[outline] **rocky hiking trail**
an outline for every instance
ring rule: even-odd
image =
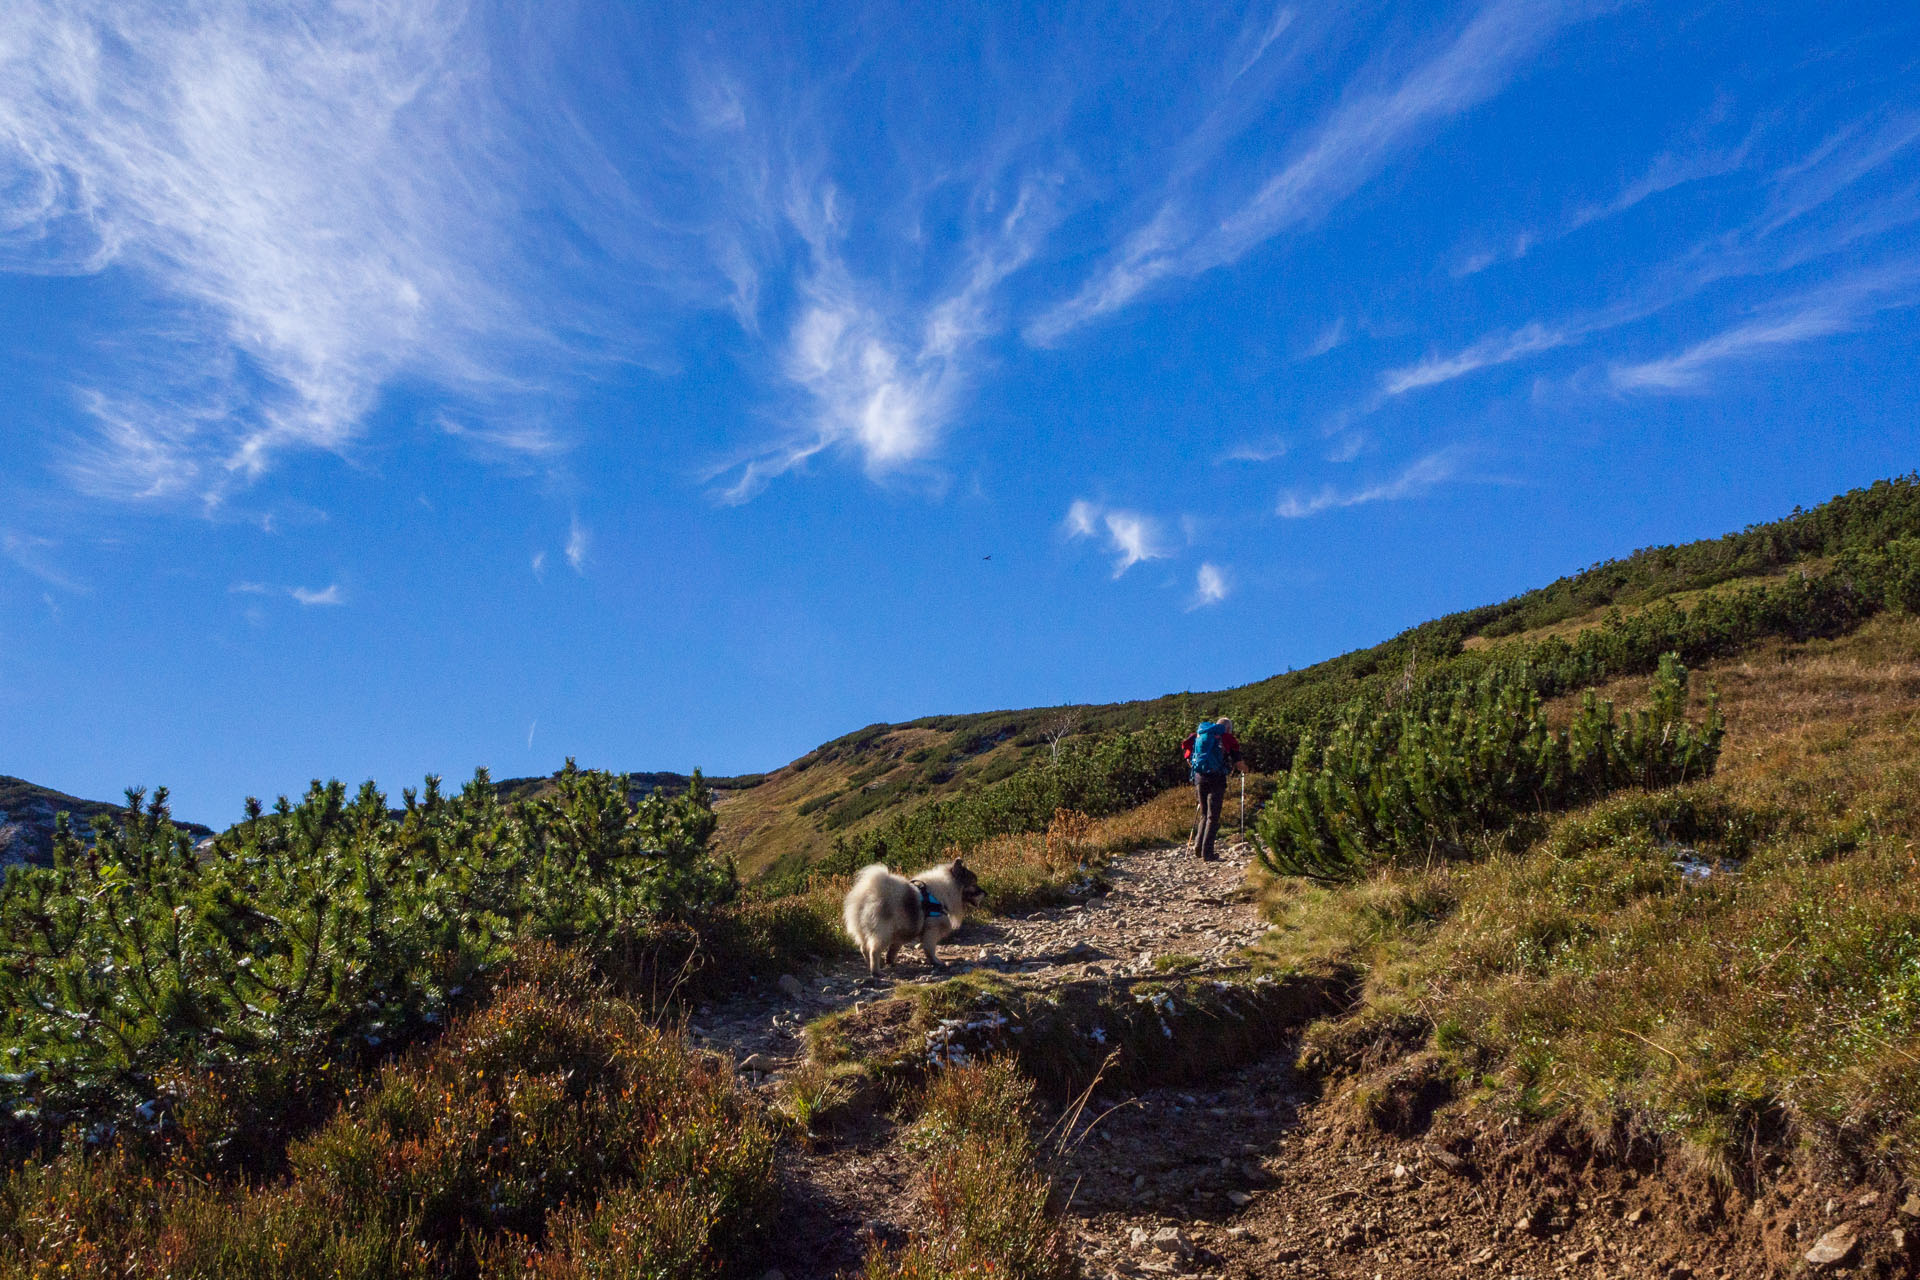
[[[1453,1115],[1427,1129],[1434,1101],[1422,1107],[1414,1071],[1415,1120],[1400,1137],[1363,1123],[1294,1075],[1292,1049],[1282,1048],[1250,1064],[1225,1067],[1201,1083],[1131,1090],[1102,1087],[1042,1151],[1064,1207],[1064,1223],[1085,1275],[1100,1280],[1164,1276],[1430,1280],[1430,1276],[1549,1277],[1573,1276],[1713,1280],[1807,1273],[1809,1251],[1841,1274],[1863,1260],[1853,1238],[1920,1228],[1920,1202],[1869,1197],[1820,1205],[1792,1192],[1733,1205],[1696,1170],[1664,1168],[1656,1159],[1602,1161],[1559,1129],[1523,1134],[1496,1120]],[[771,1104],[806,1057],[805,1024],[825,1014],[867,1008],[908,989],[983,970],[1028,988],[1103,981],[1120,986],[1157,973],[1156,960],[1219,970],[1268,931],[1246,882],[1251,848],[1223,842],[1221,861],[1203,864],[1178,845],[1118,857],[1103,872],[1104,891],[1017,916],[969,919],[931,971],[916,949],[878,982],[853,958],[782,978],[766,991],[696,1010],[688,1027],[697,1044],[727,1056]],[[779,1158],[783,1206],[765,1276],[782,1280],[826,1280],[857,1274],[869,1240],[901,1241],[914,1224],[917,1163],[895,1140],[896,1121],[879,1106],[854,1109],[808,1143],[784,1144]],[[1855,1274],[1896,1274],[1871,1266]]]

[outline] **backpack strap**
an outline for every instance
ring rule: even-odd
[[[927,921],[945,917],[948,913],[940,901],[922,882],[916,880],[909,883],[917,890],[923,921]]]

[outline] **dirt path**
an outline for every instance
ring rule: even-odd
[[[1284,1051],[1193,1085],[1096,1094],[1081,1126],[1043,1154],[1065,1203],[1065,1224],[1088,1279],[1325,1277],[1343,1280],[1433,1280],[1438,1276],[1601,1277],[1715,1280],[1786,1274],[1813,1238],[1849,1216],[1894,1220],[1894,1206],[1830,1201],[1780,1239],[1786,1211],[1730,1211],[1687,1170],[1626,1167],[1559,1144],[1551,1129],[1526,1137],[1489,1117],[1461,1117],[1417,1136],[1397,1137],[1355,1124],[1351,1107],[1308,1096]],[[986,968],[1040,986],[1152,972],[1157,958],[1178,955],[1217,965],[1267,932],[1245,886],[1250,849],[1233,845],[1218,863],[1202,864],[1174,846],[1118,858],[1108,869],[1109,892],[1022,916],[970,921],[942,953],[947,967],[930,971],[915,952],[886,981],[872,982],[856,960],[838,961],[770,985],[766,992],[696,1011],[691,1031],[704,1046],[731,1056],[772,1101],[805,1051],[802,1029],[813,1017],[888,997],[896,983],[920,984]],[[912,1219],[917,1166],[894,1140],[894,1118],[876,1110],[847,1117],[817,1142],[783,1144],[779,1159],[783,1205],[764,1275],[789,1280],[829,1280],[857,1273],[869,1239],[902,1240]]]
[[[1116,859],[1105,871],[1106,889],[1064,905],[1015,916],[971,919],[941,951],[944,968],[929,969],[916,950],[880,982],[869,979],[858,959],[843,959],[768,983],[766,991],[697,1009],[688,1026],[698,1044],[731,1057],[772,1102],[787,1074],[805,1058],[804,1026],[814,1018],[888,996],[895,985],[939,982],[976,969],[1002,973],[1039,986],[1152,972],[1160,957],[1190,957],[1205,965],[1218,965],[1267,931],[1244,887],[1251,850],[1242,844],[1223,844],[1221,861],[1201,863],[1179,845],[1150,849]],[[816,1143],[785,1145],[779,1157],[783,1211],[768,1264],[786,1280],[826,1280],[858,1269],[868,1239],[903,1239],[912,1202],[915,1162],[892,1143],[893,1123],[883,1114],[856,1116]]]
[[[893,982],[934,983],[977,969],[1020,975],[1042,985],[1151,971],[1156,957],[1191,956],[1211,965],[1267,931],[1244,888],[1250,848],[1223,844],[1221,861],[1204,864],[1178,846],[1150,849],[1119,858],[1107,869],[1108,893],[1019,916],[969,920],[942,951],[943,969],[929,969],[917,950],[906,951],[886,982],[869,981],[861,962],[851,957],[802,973],[784,976],[761,993],[696,1010],[689,1027],[699,1045],[730,1055],[752,1073],[776,1080],[804,1057],[803,1027],[813,1019],[883,995]]]

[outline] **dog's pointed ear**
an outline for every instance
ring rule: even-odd
[[[956,870],[965,870],[965,865],[963,859],[957,856],[951,863],[952,868]]]

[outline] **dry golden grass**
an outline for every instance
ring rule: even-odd
[[[520,979],[452,1028],[437,1046],[387,1065],[356,1089],[330,1123],[292,1144],[287,1176],[254,1184],[223,1184],[195,1173],[190,1130],[174,1137],[173,1149],[144,1153],[114,1143],[95,1153],[80,1141],[51,1163],[22,1165],[0,1185],[0,1276],[151,1280],[331,1276],[378,1280],[451,1275],[492,1278],[604,1275],[711,1276],[753,1240],[773,1199],[773,1133],[730,1071],[647,1019],[644,1007],[611,996],[580,957],[531,946],[519,958]]]
[[[865,1260],[864,1280],[945,1280],[965,1276],[992,1276],[1015,1280],[1065,1280],[1078,1274],[1065,1233],[1049,1209],[1050,1181],[1036,1166],[1036,1151],[1030,1135],[1032,1086],[1009,1061],[995,1061],[941,1073],[929,1082],[911,1141],[926,1157],[913,1238],[898,1250],[877,1245]]]
[[[1759,1152],[1792,1138],[1859,1174],[1875,1167],[1904,1176],[1920,1168],[1920,647],[1920,620],[1883,618],[1839,641],[1771,646],[1704,672],[1719,690],[1729,730],[1717,778],[1659,794],[1624,794],[1560,818],[1529,853],[1424,873],[1394,873],[1342,890],[1271,884],[1266,898],[1280,928],[1269,945],[1285,960],[1338,955],[1369,966],[1369,1017],[1417,1014],[1435,1027],[1435,1043],[1492,1097],[1526,1112],[1575,1113],[1607,1133],[1622,1120],[1685,1139],[1710,1166],[1732,1174]],[[1739,866],[1691,881],[1674,864],[1684,854]],[[1629,702],[1644,682],[1620,681],[1602,693]]]

